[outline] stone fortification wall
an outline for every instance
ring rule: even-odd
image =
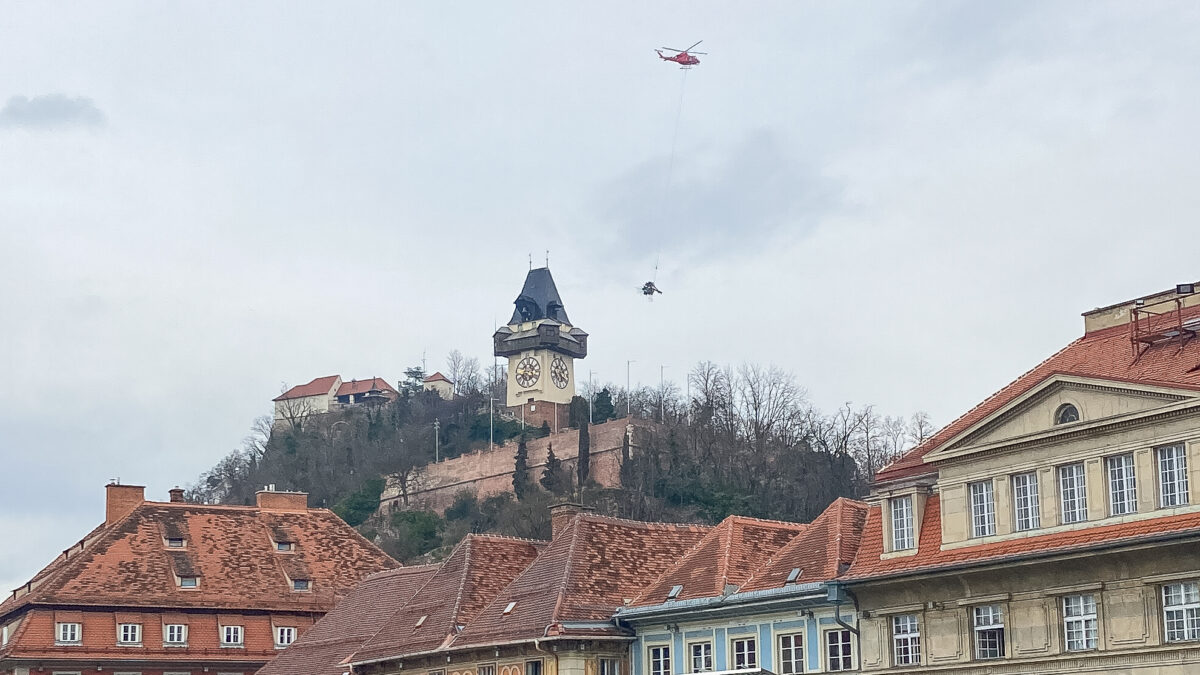
[[[511,491],[517,445],[515,439],[501,446],[468,454],[426,466],[414,480],[405,506],[397,482],[391,478],[381,498],[381,511],[405,508],[423,508],[442,512],[453,503],[456,494],[465,490],[474,492],[480,499]],[[604,487],[618,487],[620,482],[620,469],[623,441],[626,435],[630,435],[630,452],[635,453],[651,431],[642,423],[630,425],[626,419],[618,419],[590,427],[591,478]],[[574,475],[578,450],[578,429],[569,429],[562,432],[528,442],[528,463],[531,480],[537,481],[541,476],[550,446],[563,464]]]

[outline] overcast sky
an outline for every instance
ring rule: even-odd
[[[1194,3],[1009,2],[467,3],[31,3],[0,1],[0,312],[4,386],[0,392],[0,593],[13,588],[103,519],[103,484],[117,475],[161,500],[233,449],[281,388],[327,374],[395,379],[425,354],[433,371],[454,347],[488,362],[494,321],[507,319],[529,263],[547,255],[572,320],[591,334],[591,353],[576,372],[623,384],[628,359],[636,382],[657,383],[660,365],[677,381],[697,361],[774,363],[793,372],[821,408],[853,400],[895,415],[923,409],[942,425],[1082,332],[1080,312],[1195,279],[1200,172],[1200,11]],[[653,47],[684,47],[700,39],[709,55],[690,73],[656,59]],[[649,304],[636,291],[657,265],[662,295]]]

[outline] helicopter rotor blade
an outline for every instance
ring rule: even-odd
[[[704,41],[700,40],[695,43],[690,47],[683,51],[689,51]]]
[[[690,52],[690,51],[687,53],[694,55],[708,55],[708,53],[702,52]]]
[[[675,52],[682,52],[686,50],[679,50],[674,48],[666,47],[662,47],[662,49]]]

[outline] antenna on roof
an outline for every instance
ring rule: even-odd
[[[528,255],[529,261],[529,269],[531,272],[532,268],[532,254],[531,251]]]
[[[549,264],[549,251],[547,248],[546,252],[545,261],[545,266],[548,270]]]

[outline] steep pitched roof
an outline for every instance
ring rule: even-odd
[[[752,576],[756,567],[805,531],[807,525],[757,519],[734,515],[728,517],[706,534],[702,540],[663,574],[643,588],[630,606],[657,605],[667,600],[670,590],[677,585],[682,587],[675,600],[721,596],[732,586],[740,586]]]
[[[423,382],[428,383],[438,381],[443,381],[452,384],[451,380],[441,373],[440,372],[436,372],[424,378]]]
[[[346,671],[345,660],[380,629],[397,608],[409,602],[437,571],[440,565],[425,565],[395,569],[371,575],[361,583],[330,612],[323,617],[296,642],[258,672],[258,675],[340,675]]]
[[[637,595],[645,581],[660,575],[697,544],[711,528],[705,526],[648,523],[581,514],[564,527],[533,563],[502,592],[452,643],[453,647],[491,644],[497,642],[571,634],[570,622],[608,622],[617,608]]]
[[[880,506],[870,507],[863,534],[863,544],[850,570],[845,576],[845,580],[862,581],[878,578],[936,571],[968,565],[981,565],[1010,559],[1081,551],[1096,547],[1138,543],[1145,540],[1189,535],[1200,538],[1200,513],[1189,513],[1021,538],[942,551],[939,497],[933,494],[926,501],[916,555],[883,559],[883,532]]]
[[[339,374],[317,378],[306,384],[294,386],[277,397],[272,401],[279,401],[305,397],[330,394],[336,382],[340,379]]]
[[[144,502],[123,518],[100,528],[58,558],[0,604],[0,617],[29,605],[212,608],[298,611],[326,611],[367,575],[399,565],[334,514],[326,509],[283,511],[253,507],[217,506],[180,503]],[[289,579],[310,579],[311,592],[293,592]],[[284,536],[295,546],[292,552],[277,552],[272,542]],[[197,588],[179,588],[177,576],[198,576]],[[185,548],[167,548],[166,538],[184,538]]]
[[[1054,375],[1063,374],[1167,387],[1200,390],[1200,339],[1192,339],[1181,345],[1177,339],[1150,345],[1139,356],[1135,356],[1130,340],[1128,327],[1119,325],[1093,331],[1074,341],[985,400],[883,469],[876,473],[875,481],[882,482],[935,473],[935,468],[923,462],[925,456]],[[1184,321],[1200,317],[1200,305],[1183,310]]]
[[[838,578],[850,567],[859,549],[868,505],[864,502],[839,497],[798,536],[794,538],[766,562],[755,570],[752,577],[741,586],[739,592],[762,590],[784,586],[793,569],[801,570],[794,582],[801,583],[827,581]]]
[[[529,270],[520,294],[514,302],[516,306],[509,324],[515,324],[543,319],[549,319],[570,325],[563,303],[550,272],[548,268],[539,268]]]
[[[462,626],[468,625],[503,589],[535,560],[545,543],[497,536],[472,534],[465,538],[411,601],[398,608],[349,659],[354,662],[432,651],[445,646],[457,635]],[[397,605],[389,598],[387,604],[396,609]]]
[[[374,377],[366,380],[352,380],[348,382],[342,382],[335,395],[340,396],[364,394],[372,390],[378,390],[395,394],[398,393],[387,381],[381,378]]]

